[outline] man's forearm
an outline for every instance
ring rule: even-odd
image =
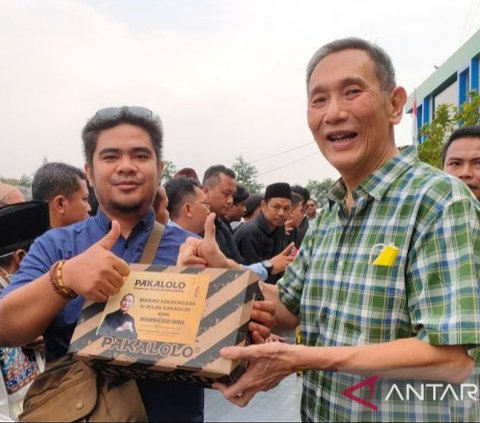
[[[362,346],[342,347],[302,347],[297,351],[298,355],[295,359],[301,369],[309,369],[328,370],[355,374],[370,375],[377,375],[390,378],[395,378],[425,380],[438,380],[453,383],[462,383],[470,374],[474,365],[473,361],[467,354],[464,346],[435,346],[414,338],[408,338],[385,343],[371,344]]]
[[[0,345],[5,346],[19,346],[31,342],[41,335],[55,317],[62,309],[68,301],[57,294],[51,285],[48,274],[46,274],[26,285],[15,290],[0,300],[0,320],[2,323],[0,326]]]
[[[275,327],[282,330],[287,329],[292,329],[299,325],[299,318],[291,313],[281,302],[279,296],[278,287],[274,285],[260,282],[260,287],[264,296],[266,300],[273,302],[275,309],[275,315],[276,325]]]

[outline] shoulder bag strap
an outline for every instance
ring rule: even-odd
[[[148,264],[152,264],[159,246],[165,227],[165,226],[156,221],[155,221],[144,248],[142,256],[140,260],[140,263]]]

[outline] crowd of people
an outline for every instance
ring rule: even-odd
[[[308,125],[324,157],[339,171],[340,179],[330,188],[327,205],[318,211],[316,201],[305,188],[282,181],[268,185],[263,193],[251,193],[237,181],[234,171],[223,165],[211,165],[200,179],[193,167],[182,169],[161,186],[163,132],[159,117],[145,107],[110,107],[96,111],[82,130],[85,170],[63,163],[46,163],[35,172],[30,199],[16,187],[0,183],[0,282],[2,286],[0,338],[2,373],[5,381],[0,390],[1,418],[16,420],[21,412],[23,395],[45,364],[64,356],[85,299],[102,302],[119,291],[129,271],[128,263],[138,262],[155,220],[165,226],[154,264],[202,265],[234,269],[247,268],[257,273],[265,300],[255,302],[249,327],[255,346],[223,348],[223,358],[249,361],[248,371],[233,385],[214,384],[229,401],[245,407],[256,393],[276,386],[283,378],[301,369],[303,373],[302,421],[480,420],[479,398],[454,401],[451,396],[408,403],[379,396],[376,410],[354,402],[342,393],[368,376],[376,376],[377,392],[385,394],[394,383],[408,383],[415,387],[430,381],[455,385],[474,379],[480,341],[480,206],[480,126],[463,127],[451,133],[442,153],[444,173],[419,161],[414,146],[396,147],[393,128],[401,120],[407,92],[396,84],[392,63],[385,51],[375,44],[353,37],[328,43],[316,52],[307,66]],[[137,384],[150,421],[203,421],[203,390],[196,386],[143,379]],[[108,330],[135,334],[135,327],[126,314],[135,297],[128,293],[110,319]],[[300,325],[303,345],[275,342],[277,329],[293,329]]]

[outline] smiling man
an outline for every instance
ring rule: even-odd
[[[361,39],[349,38],[330,42],[315,53],[307,68],[308,122],[313,136],[323,155],[341,173],[341,179],[330,189],[328,204],[311,225],[296,259],[276,285],[263,285],[265,295],[276,303],[276,320],[280,326],[293,327],[300,321],[304,346],[278,343],[222,349],[224,358],[250,360],[249,370],[231,387],[215,385],[234,403],[244,407],[257,392],[275,387],[283,378],[299,369],[303,370],[302,421],[463,421],[480,419],[478,401],[460,400],[451,392],[441,399],[427,396],[421,400],[384,397],[392,385],[409,383],[418,393],[428,383],[457,386],[471,376],[476,349],[480,343],[480,301],[478,277],[480,270],[480,208],[464,184],[419,161],[414,145],[400,149],[395,146],[394,126],[400,122],[406,98],[405,90],[397,85],[391,60],[381,48]],[[367,376],[377,376],[375,388],[356,391],[357,403],[342,393],[362,384]],[[364,398],[376,406],[366,408]]]
[[[124,106],[101,109],[88,121],[82,132],[83,144],[86,161],[85,170],[99,203],[97,215],[67,227],[53,229],[35,241],[9,286],[4,290],[0,305],[0,345],[21,345],[29,342],[44,332],[47,363],[66,354],[72,334],[85,299],[102,302],[119,291],[130,271],[127,263],[138,263],[155,219],[152,203],[162,172],[161,154],[163,133],[160,121],[148,108]],[[196,386],[146,379],[137,382],[150,421],[203,421],[203,389]],[[166,226],[153,263],[163,265],[175,265],[180,246],[190,233],[178,227]],[[261,306],[253,312],[260,319],[271,316],[271,310],[265,313]],[[215,254],[211,254],[205,264],[214,265]],[[264,327],[252,325],[254,338],[258,339],[256,332]]]
[[[444,145],[442,155],[443,167],[444,171],[460,179],[467,185],[478,200],[480,200],[480,125],[462,127],[456,130],[451,134],[448,140]]]
[[[47,362],[63,356],[67,351],[71,336],[85,299],[101,302],[118,292],[129,272],[128,263],[138,262],[155,219],[152,204],[163,167],[161,156],[163,133],[160,121],[150,110],[142,107],[110,107],[98,111],[87,123],[82,132],[86,174],[99,202],[99,208],[96,215],[73,225],[49,231],[34,243],[8,288],[3,293],[4,298],[0,301],[0,313],[3,323],[0,329],[0,344],[15,345],[27,343],[44,332]],[[150,421],[201,421],[203,417],[203,389],[195,387],[143,379],[138,385]],[[175,266],[179,247],[189,232],[166,228],[153,263]],[[59,290],[52,275],[59,269],[67,289]]]
[[[98,330],[98,334],[126,338],[137,338],[138,335],[135,326],[135,320],[128,312],[135,302],[135,298],[133,294],[129,293],[122,297],[119,309],[106,315],[104,320]]]

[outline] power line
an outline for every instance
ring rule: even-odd
[[[285,154],[298,149],[303,148],[310,145],[314,145],[313,144],[312,142],[308,142],[308,143],[295,147],[291,149],[276,153],[272,155],[259,159],[249,162],[251,163],[256,163]]]
[[[272,172],[275,171],[280,170],[298,162],[305,160],[319,153],[318,149],[315,153],[309,155],[293,161],[285,165],[280,166],[276,168],[271,169],[264,172],[259,173],[257,176],[261,176]]]

